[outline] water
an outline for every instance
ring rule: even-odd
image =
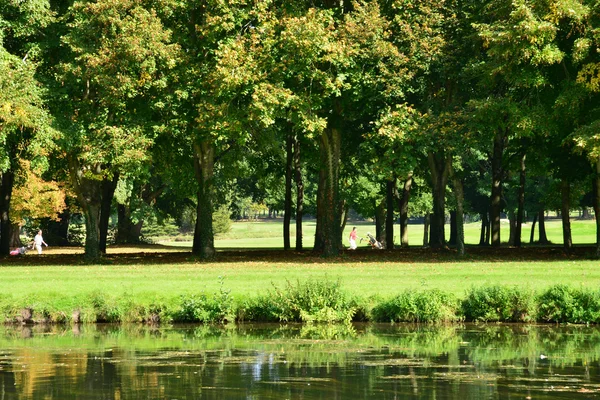
[[[471,325],[429,326],[399,325],[303,326],[258,325],[223,327],[192,326],[166,327],[89,325],[77,327],[0,327],[0,399],[307,399],[588,399],[600,397],[600,329],[593,327],[569,327],[506,325],[475,326]]]

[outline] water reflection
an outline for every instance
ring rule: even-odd
[[[305,326],[254,325],[225,327],[198,326],[168,327],[88,325],[78,327],[0,327],[0,399],[357,399],[410,399],[553,398],[593,398],[600,394],[600,332],[599,328],[507,325],[474,326],[470,325],[430,326],[399,325]]]

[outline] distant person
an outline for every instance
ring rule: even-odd
[[[38,252],[38,254],[42,254],[42,245],[43,243],[46,247],[48,246],[46,242],[43,239],[42,234],[42,230],[39,230],[37,235],[35,236],[34,241],[34,245]]]
[[[356,241],[357,239],[357,234],[356,227],[353,227],[353,228],[349,236],[350,250],[355,250],[357,247]]]

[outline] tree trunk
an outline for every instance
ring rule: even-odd
[[[431,214],[427,213],[424,217],[424,227],[423,242],[423,246],[428,248],[429,244],[429,228],[430,224]]]
[[[396,179],[395,177],[392,179],[387,181],[386,186],[386,204],[387,208],[386,221],[386,230],[385,228],[386,236],[386,249],[394,249],[394,237],[393,233],[394,219],[394,205],[396,197]]]
[[[596,173],[594,177],[593,184],[593,205],[595,217],[596,233],[596,257],[600,259],[600,157],[596,161]]]
[[[431,240],[430,244],[432,248],[444,248],[446,244],[445,241],[445,197],[447,181],[451,163],[451,158],[445,155],[443,151],[435,153],[431,152],[428,153],[428,160],[432,179],[433,213],[431,219]]]
[[[454,192],[456,199],[456,245],[457,251],[459,256],[464,256],[465,252],[464,233],[464,192],[463,183],[461,179],[455,176],[454,176],[453,180]]]
[[[500,246],[501,242],[500,231],[500,216],[502,209],[502,188],[503,174],[504,174],[502,162],[503,155],[506,137],[504,132],[498,131],[494,137],[494,141],[492,161],[492,180],[491,203],[490,209],[491,231],[491,246]]]
[[[70,219],[70,211],[68,207],[58,216],[59,220],[55,221],[50,220],[47,225],[46,230],[45,236],[49,235],[52,239],[54,245],[63,246],[69,245],[68,235],[68,231]]]
[[[538,216],[539,215],[535,214],[534,215],[531,228],[530,237],[530,244],[532,244],[534,243],[534,239],[535,227],[537,222]]]
[[[400,227],[401,247],[409,247],[408,232],[408,207],[410,196],[410,192],[413,180],[412,173],[410,173],[404,184],[402,195],[399,203],[400,219]]]
[[[385,202],[382,200],[375,208],[375,226],[376,224],[375,232],[375,236],[377,240],[381,241],[385,240],[385,214],[386,216]]]
[[[206,141],[194,144],[194,162],[196,179],[198,184],[197,197],[197,213],[192,252],[193,254],[205,259],[214,256],[215,252],[212,216],[213,212],[213,199],[214,149],[213,145]]]
[[[508,213],[509,225],[509,240],[508,242],[510,246],[514,245],[515,240],[516,228],[516,213],[512,210],[511,209]]]
[[[284,218],[283,229],[284,250],[290,250],[291,246],[290,239],[290,228],[292,209],[292,184],[293,162],[294,159],[293,154],[293,138],[291,133],[288,133],[286,140],[286,157],[285,180]]]
[[[21,240],[20,238],[21,226],[17,223],[11,223],[10,232],[10,246],[11,248],[20,247],[23,245]]]
[[[545,226],[545,214],[544,210],[540,210],[538,214],[538,221],[539,241],[537,241],[541,244],[548,244],[549,242],[547,238],[547,236]]]
[[[572,244],[571,227],[569,213],[570,215],[570,184],[567,179],[563,178],[561,181],[561,211],[563,238],[563,244],[565,251],[569,252],[572,248]]]
[[[514,243],[514,247],[520,248],[522,244],[522,227],[524,220],[525,194],[526,172],[525,164],[526,156],[524,153],[521,158],[520,167],[520,179],[518,197],[518,205],[516,225]]]
[[[448,243],[451,246],[455,246],[457,243],[457,212],[456,210],[452,210],[451,212],[450,210],[450,237]]]
[[[102,167],[98,165],[91,169],[82,168],[76,158],[70,157],[69,162],[70,177],[72,185],[76,194],[84,215],[86,228],[85,249],[85,257],[87,261],[92,262],[98,261],[101,257],[100,246],[100,219],[102,190],[102,181],[98,179],[88,178],[85,174],[91,172],[97,176],[101,176],[103,172]]]
[[[488,244],[486,240],[487,227],[489,223],[487,216],[487,212],[485,212],[480,214],[481,220],[481,224],[480,237],[479,246],[485,246]]]
[[[301,251],[303,247],[302,239],[303,237],[302,221],[303,215],[304,186],[302,175],[302,170],[300,158],[300,143],[298,137],[294,136],[294,166],[296,189],[296,243],[295,243],[297,251]]]
[[[107,240],[109,223],[110,221],[112,201],[114,197],[114,194],[120,174],[116,173],[112,180],[105,178],[102,183],[102,192],[100,221],[100,225],[99,227],[100,231],[99,248],[102,254],[106,254]]]
[[[143,219],[134,224],[131,218],[130,206],[119,204],[117,206],[117,214],[118,218],[117,225],[117,234],[115,240],[117,244],[139,244],[141,241],[141,231],[143,224]]]
[[[345,228],[347,222],[349,211],[349,206],[347,202],[346,201],[342,201],[341,203],[340,201],[340,213],[341,217],[340,222],[341,220],[340,232],[343,232]],[[340,250],[344,249],[343,239],[341,233],[340,236]]]
[[[339,245],[342,239],[340,229],[340,216],[338,212],[339,208],[339,192],[338,188],[339,180],[339,164],[341,148],[341,133],[337,128],[331,127],[327,127],[320,136],[320,146],[321,166],[318,192],[320,196],[317,224],[318,237],[319,243],[315,243],[315,250],[322,252],[324,257],[339,255]]]
[[[14,184],[14,172],[11,170],[3,172],[1,175],[0,192],[0,256],[6,256],[10,254],[10,229],[11,223],[9,215],[12,192]]]

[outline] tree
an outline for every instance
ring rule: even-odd
[[[71,183],[85,216],[86,230],[85,256],[92,260],[100,257],[101,247],[100,222],[102,203],[110,205],[119,173],[135,173],[147,159],[156,131],[152,128],[157,124],[153,118],[163,104],[157,98],[157,93],[165,84],[165,72],[174,66],[178,48],[170,43],[170,33],[163,26],[152,3],[142,3],[131,1],[76,2],[70,7],[64,20],[68,22],[62,43],[64,55],[55,68],[57,79],[54,83],[54,113],[65,135],[59,142],[68,163]]]

